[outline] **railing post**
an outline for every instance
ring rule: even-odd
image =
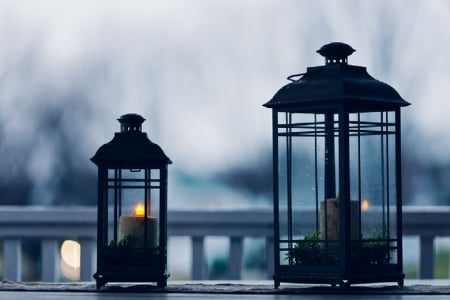
[[[232,236],[234,237],[230,237],[230,249],[229,256],[228,275],[229,279],[234,280],[240,280],[241,278],[242,261],[243,255],[243,237],[239,236],[238,237]]]
[[[58,266],[59,258],[57,243],[56,239],[45,239],[41,241],[41,259],[42,263],[41,274],[42,278],[40,279],[45,282],[57,282],[59,278],[59,270]]]
[[[274,241],[273,237],[269,236],[267,237],[266,238],[266,256],[267,254],[266,261],[267,265],[266,266],[267,274],[267,278],[269,279],[273,279],[274,271]]]
[[[205,260],[204,247],[204,237],[202,236],[193,236],[192,239],[193,252],[192,263],[192,279],[195,280],[202,280],[207,279],[207,268]]]
[[[18,239],[4,239],[4,272],[3,277],[6,279],[16,281],[21,281],[21,269],[22,271],[21,262],[21,241]]]
[[[422,235],[420,237],[420,279],[432,279],[434,274],[434,236]]]
[[[95,260],[96,259],[95,254],[95,240],[91,238],[80,238],[79,240],[81,251],[80,256],[81,254],[80,261],[80,281],[92,281],[93,279]]]

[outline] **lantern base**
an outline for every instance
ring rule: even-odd
[[[109,272],[104,272],[100,274],[98,271],[93,277],[96,281],[96,286],[97,290],[109,282],[156,282],[158,288],[163,288],[167,286],[167,280],[170,275],[167,271],[161,275],[157,276],[152,274],[144,273],[125,272],[121,273],[113,272],[115,273]]]
[[[273,276],[275,288],[278,288],[282,282],[289,283],[318,284],[329,284],[333,287],[349,288],[353,284],[364,284],[373,283],[392,282],[396,282],[399,287],[403,287],[405,275],[403,273],[375,274],[359,274],[345,275],[312,273],[310,274],[278,274]]]

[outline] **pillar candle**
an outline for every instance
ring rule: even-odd
[[[340,236],[339,232],[340,228],[340,216],[339,199],[331,198],[321,202],[320,205],[320,235],[321,239],[333,240],[335,241],[340,240]],[[359,202],[354,200],[350,202],[350,216],[346,216],[350,218],[350,231],[352,240],[360,240],[359,231]],[[325,206],[326,208],[326,215],[325,212]]]
[[[144,216],[143,205],[138,205],[133,214],[120,216],[119,221],[119,242],[129,237],[132,242],[131,247],[140,248],[145,246],[145,222],[147,225],[147,247],[153,248],[157,246],[157,233],[158,219],[154,217],[148,216],[146,219]]]

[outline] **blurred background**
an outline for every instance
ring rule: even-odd
[[[96,166],[89,160],[100,145],[109,141],[119,129],[117,118],[124,113],[137,112],[148,120],[142,125],[152,141],[160,145],[172,160],[169,176],[169,209],[219,209],[271,207],[271,111],[262,107],[285,83],[288,75],[304,72],[308,66],[323,65],[323,58],[314,51],[331,41],[349,43],[356,51],[349,59],[349,64],[366,66],[372,76],[391,85],[412,105],[402,110],[404,205],[450,205],[450,119],[448,115],[450,107],[450,2],[445,0],[421,1],[417,0],[343,1],[248,0],[74,1],[35,1],[1,0],[0,5],[0,196],[2,205],[26,205],[67,206],[96,204]],[[226,260],[221,252],[224,240],[209,241],[211,265],[216,265],[218,275]],[[261,249],[256,241],[250,248]],[[34,248],[31,240],[29,250]]]

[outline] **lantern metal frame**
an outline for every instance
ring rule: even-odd
[[[281,282],[304,283],[322,283],[347,287],[355,283],[396,282],[402,287],[404,280],[402,250],[401,133],[400,107],[409,105],[392,87],[371,77],[364,67],[348,65],[347,57],[355,51],[349,45],[341,43],[330,43],[317,50],[326,60],[325,66],[309,67],[306,73],[287,77],[293,82],[281,88],[265,106],[272,109],[274,213],[274,281],[276,289]],[[368,212],[363,210],[365,193],[374,195],[375,206]],[[376,234],[367,236],[368,228],[376,228]],[[367,172],[372,166],[375,170],[375,177]]]
[[[118,119],[121,125],[121,131],[116,133],[113,139],[108,143],[101,146],[91,160],[98,166],[98,224],[97,247],[97,271],[94,276],[98,290],[108,282],[156,282],[159,287],[166,287],[169,275],[167,268],[167,190],[168,166],[171,162],[160,147],[149,140],[141,125],[146,120],[137,114],[125,114]],[[136,194],[142,195],[143,209],[143,214],[140,221],[142,240],[139,244],[135,241],[136,237],[120,237],[121,216],[125,216],[125,197]],[[155,204],[158,209],[156,216],[151,214],[150,206]]]

